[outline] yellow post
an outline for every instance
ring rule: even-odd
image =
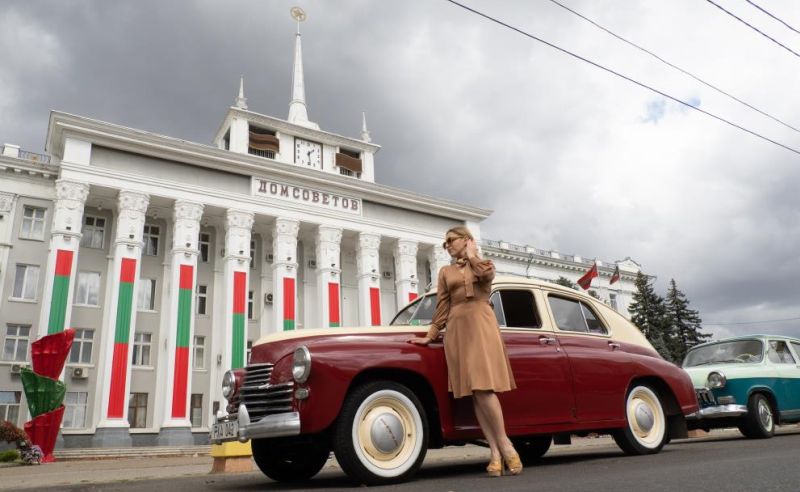
[[[249,472],[253,470],[252,461],[252,452],[250,440],[243,443],[236,441],[227,442],[220,444],[212,444],[211,449],[211,455],[214,459],[211,473],[242,472]]]

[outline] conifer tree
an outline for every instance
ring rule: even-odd
[[[665,333],[669,326],[664,299],[655,292],[649,278],[640,271],[635,281],[636,290],[633,294],[633,300],[629,307],[632,322],[639,327],[642,332],[661,356],[670,361],[674,361],[668,345],[668,338]]]
[[[688,349],[707,340],[712,335],[701,332],[701,325],[702,321],[697,310],[689,309],[689,302],[685,295],[677,288],[675,280],[671,279],[670,286],[666,298],[666,312],[670,327],[668,343],[673,359],[678,363],[682,361]]]
[[[576,284],[567,278],[562,276],[559,276],[557,280],[556,279],[554,283],[563,286],[577,290]]]

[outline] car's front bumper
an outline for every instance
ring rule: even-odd
[[[732,417],[738,417],[747,414],[747,407],[743,405],[730,404],[728,405],[719,405],[702,408],[697,412],[690,414],[685,417],[688,419],[708,419]]]
[[[235,421],[238,425],[238,429],[235,435],[229,435],[221,436],[217,431],[218,427],[233,421],[227,416],[217,419],[216,417],[211,429],[210,440],[212,444],[219,444],[225,442],[237,440],[241,442],[245,442],[250,439],[257,439],[299,435],[301,428],[299,412],[290,412],[268,415],[255,422],[251,422],[247,409],[244,404],[240,404]]]

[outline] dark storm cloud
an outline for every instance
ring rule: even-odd
[[[443,1],[197,1],[179,0],[5,1],[0,38],[0,140],[41,152],[50,108],[208,144],[236,93],[241,73],[250,110],[285,118],[288,113],[294,28],[288,9],[298,3],[309,13],[302,30],[309,117],[327,131],[353,136],[359,135],[361,111],[365,111],[374,142],[383,145],[375,160],[378,182],[493,209],[496,213],[481,227],[484,236],[610,260],[632,257],[657,277],[661,292],[673,277],[707,321],[730,322],[800,316],[799,206],[795,192],[800,182],[798,157],[730,128],[652,94],[489,23]],[[664,3],[575,0],[568,5],[763,108],[787,118],[800,113],[795,84],[796,60],[743,31],[730,19],[691,0]],[[469,4],[691,102],[785,142],[798,142],[796,135],[626,47],[547,2],[474,1]],[[773,330],[800,335],[799,324],[714,326],[716,335]],[[786,18],[800,18],[800,6],[780,6]]]

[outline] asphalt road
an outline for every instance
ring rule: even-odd
[[[558,447],[546,455],[539,465],[526,468],[520,477],[487,478],[483,472],[486,462],[474,456],[426,464],[413,481],[397,485],[372,488],[379,490],[436,491],[523,490],[568,492],[573,491],[690,491],[709,490],[740,491],[800,491],[800,431],[793,430],[768,440],[750,440],[737,437],[682,441],[678,441],[667,446],[657,455],[634,457],[625,456],[614,445],[571,450],[567,447]],[[61,487],[57,490],[149,491],[190,492],[206,491],[307,490],[348,491],[359,485],[349,481],[337,468],[328,467],[311,481],[302,485],[288,486],[273,482],[259,473],[232,475],[210,475],[160,480],[146,480],[93,486]]]

